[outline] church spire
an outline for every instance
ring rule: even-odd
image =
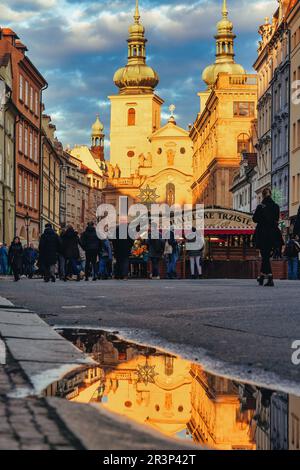
[[[129,27],[128,50],[128,60],[127,65],[116,72],[114,76],[114,82],[119,88],[121,93],[152,93],[159,81],[159,78],[156,72],[146,64],[146,46],[147,40],[145,37],[145,29],[140,20],[139,2],[136,0],[134,16],[134,23]]]
[[[236,37],[233,31],[233,23],[229,20],[228,15],[227,1],[223,0],[222,13],[222,19],[217,24],[217,33],[215,37],[216,41],[216,58],[215,63],[207,67],[204,71],[202,76],[204,81],[206,82],[209,88],[213,87],[219,73],[224,72],[234,74],[244,74],[245,72],[244,68],[240,65],[235,63],[234,56],[235,58],[234,47],[234,41]]]
[[[227,1],[225,0],[223,0],[223,7],[222,11],[223,17],[227,18],[228,16]]]
[[[215,36],[216,40],[216,62],[234,62],[234,40],[236,37],[233,32],[233,24],[228,18],[227,0],[223,0],[222,14],[222,18],[217,24],[217,35]]]
[[[135,23],[139,24],[140,16],[139,9],[139,5],[138,0],[136,0],[136,6],[135,13],[134,17]]]

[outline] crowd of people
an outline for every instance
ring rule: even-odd
[[[170,230],[170,238],[165,241],[160,233],[158,238],[151,236],[151,227],[146,237],[133,240],[129,237],[124,239],[119,236],[120,227],[116,227],[116,236],[114,240],[104,239],[99,240],[94,223],[90,222],[80,236],[70,225],[61,230],[60,234],[56,233],[51,224],[47,224],[40,240],[38,250],[31,246],[23,248],[20,237],[15,237],[9,249],[4,244],[0,249],[2,274],[13,274],[15,282],[19,281],[22,275],[32,278],[34,274],[42,276],[45,282],[55,282],[58,278],[65,282],[75,279],[78,283],[83,279],[96,281],[100,279],[105,280],[112,278],[117,279],[127,280],[130,274],[136,277],[150,278],[154,280],[160,279],[161,261],[165,263],[167,279],[177,279],[177,265],[181,252],[182,240],[177,240],[174,231]],[[195,229],[195,235],[189,244],[190,273],[193,279],[202,277],[202,255],[204,247],[204,240]],[[150,261],[151,272],[147,273]]]
[[[56,233],[51,224],[47,224],[40,240],[38,250],[31,244],[23,247],[19,237],[15,237],[10,247],[5,244],[0,244],[0,274],[14,274],[14,281],[19,281],[22,275],[32,278],[36,274],[42,276],[45,282],[56,282],[57,278],[65,282],[75,278],[79,282],[83,279],[96,281],[100,279],[106,280],[110,278],[127,280],[130,275],[156,280],[160,279],[161,267],[161,261],[164,261],[167,279],[177,279],[177,263],[180,258],[183,243],[187,240],[176,240],[175,231],[171,229],[168,239],[163,239],[160,231],[158,236],[152,236],[152,226],[145,237],[132,240],[129,236],[124,238],[120,234],[121,226],[116,227],[116,236],[113,240],[105,239],[99,239],[94,223],[90,222],[80,236],[70,225],[61,230],[60,234]],[[279,228],[280,212],[279,206],[273,201],[271,189],[267,188],[263,192],[263,200],[257,207],[252,220],[257,224],[254,236],[254,244],[260,251],[262,261],[261,266],[261,272],[257,279],[259,285],[274,287],[271,258],[285,256],[288,262],[288,279],[293,280],[299,279],[300,245],[300,208],[292,231],[285,242]],[[200,233],[193,228],[194,236],[188,242],[185,253],[190,262],[190,277],[194,279],[202,276],[202,265],[204,245],[204,240]],[[149,264],[152,270],[148,274]]]

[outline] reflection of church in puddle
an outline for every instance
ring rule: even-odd
[[[161,108],[164,102],[159,96],[155,94],[155,89],[159,82],[159,78],[156,72],[146,64],[146,48],[145,29],[140,21],[140,16],[137,2],[134,18],[134,23],[129,27],[128,50],[128,64],[116,72],[113,80],[119,89],[119,94],[110,96],[111,110],[110,161],[106,163],[105,173],[106,177],[105,202],[118,206],[118,199],[121,194],[129,197],[129,202],[140,202],[140,196],[148,187],[155,188],[157,197],[155,202],[174,204],[192,203],[192,162],[193,144],[188,132],[176,125],[174,116],[175,106],[170,106],[171,115],[167,123],[162,126],[161,121]],[[83,147],[75,147],[71,153],[82,161],[86,161],[86,155],[88,151],[95,155],[95,148],[102,148],[100,165],[102,173],[103,167],[103,144],[104,139],[103,126],[97,118],[92,130],[92,148]]]
[[[101,369],[95,368],[79,373],[70,375],[59,383],[58,390],[65,390],[62,394],[72,401],[83,402],[98,402],[107,409],[153,428],[168,436],[190,439],[197,443],[218,449],[255,449],[250,430],[250,424],[254,410],[242,410],[238,386],[233,381],[208,374],[198,365],[192,365],[188,361],[154,350],[129,344],[115,339],[111,341],[104,334],[89,343],[88,347],[84,336],[72,339],[78,348],[89,353],[101,365]],[[77,391],[72,393],[72,384]]]

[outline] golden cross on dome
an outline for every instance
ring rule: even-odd
[[[139,23],[140,17],[139,9],[139,5],[138,0],[136,0],[136,5],[134,18],[136,23]]]
[[[169,110],[172,116],[173,116],[176,109],[176,106],[173,104],[171,104],[169,108]]]
[[[228,16],[227,1],[225,0],[223,0],[223,6],[222,13],[224,17],[227,17]]]

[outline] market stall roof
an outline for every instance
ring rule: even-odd
[[[234,210],[222,208],[205,208],[204,213],[204,225],[205,235],[250,235],[254,233],[255,229],[255,224],[252,219],[253,215],[251,214]]]

